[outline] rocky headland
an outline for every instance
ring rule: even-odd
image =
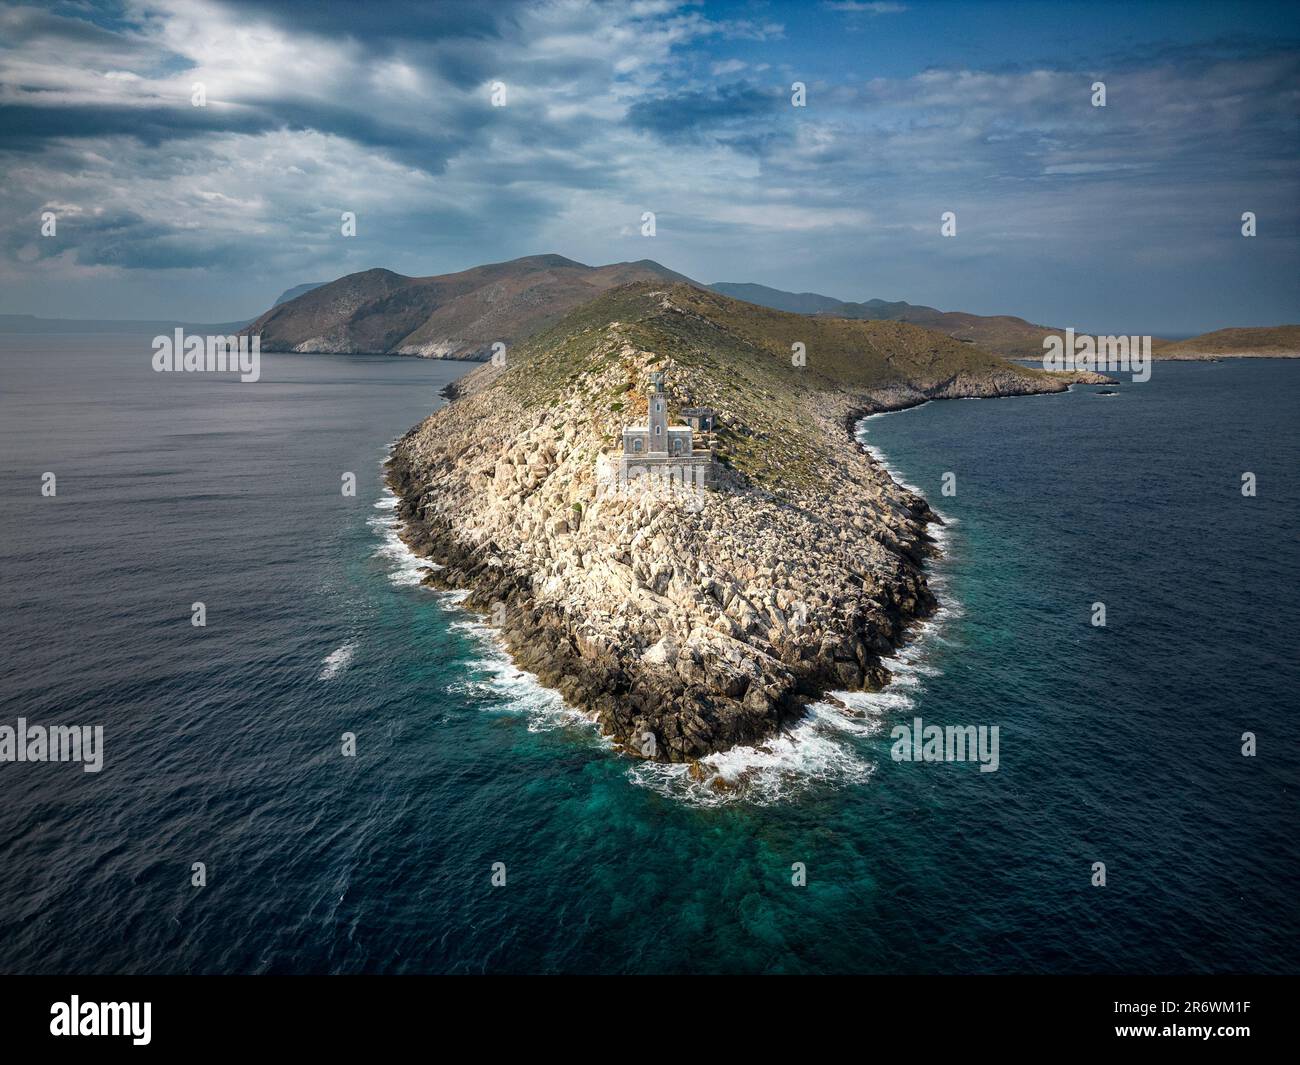
[[[881,661],[936,604],[922,569],[934,546],[926,525],[938,519],[924,499],[898,485],[852,436],[856,420],[868,413],[944,398],[1060,392],[1080,376],[1055,376],[1009,363],[972,346],[910,324],[808,317],[759,307],[686,285],[649,282],[620,287],[585,305],[511,352],[506,366],[482,365],[456,384],[453,401],[408,432],[395,447],[388,470],[409,546],[438,564],[427,583],[470,592],[464,603],[495,625],[517,664],[593,716],[608,735],[634,756],[681,762],[768,738],[812,700],[831,690],[877,689],[890,679]],[[718,481],[706,490],[616,480],[621,430],[644,415],[649,372],[664,372],[673,416],[684,406],[716,410]]]

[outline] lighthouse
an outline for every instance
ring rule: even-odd
[[[665,374],[661,371],[651,371],[646,387],[647,418],[644,423],[625,426],[623,433],[619,472],[620,482],[624,484],[644,475],[686,483],[709,485],[714,483],[715,465],[711,451],[696,451],[691,424],[669,425],[668,397],[665,386]],[[712,428],[712,411],[709,424]]]
[[[664,374],[658,370],[650,373],[647,394],[648,424],[648,436],[647,447],[649,455],[667,455],[669,448],[667,401],[664,386]]]

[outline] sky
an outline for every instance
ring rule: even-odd
[[[72,1],[0,8],[0,313],[227,322],[255,317],[286,288],[380,266],[413,276],[443,273],[526,255],[555,252],[591,265],[649,258],[701,281],[753,282],[851,300],[890,299],[1094,331],[1186,335],[1223,327],[1300,323],[1300,4],[938,3],[925,0],[685,3],[668,0],[360,4],[310,0]],[[1242,236],[1242,213],[1254,213],[1256,236]],[[1105,83],[1106,107],[1094,106],[1094,82]],[[794,82],[805,85],[805,107],[792,105]],[[955,214],[955,235],[941,233],[944,212]],[[355,215],[355,235],[343,235],[343,212]],[[654,212],[654,235],[643,234],[643,213]]]

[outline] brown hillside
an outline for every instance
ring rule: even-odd
[[[539,255],[432,277],[408,277],[380,268],[352,274],[307,292],[266,312],[244,331],[261,335],[263,350],[280,351],[401,354],[437,358],[487,359],[498,340],[508,347],[552,325],[573,308],[616,286],[640,280],[686,280],[677,274],[649,260],[592,267],[555,255]]]

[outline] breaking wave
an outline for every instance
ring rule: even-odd
[[[591,716],[567,704],[559,693],[542,685],[534,675],[516,666],[495,631],[489,626],[477,620],[464,619],[453,622],[450,628],[470,633],[481,646],[484,656],[467,662],[469,676],[452,686],[453,690],[486,700],[491,711],[519,714],[526,717],[529,732],[542,732],[581,726],[591,731],[594,738],[599,736],[598,725]]]
[[[387,578],[396,586],[405,587],[419,586],[428,572],[442,568],[440,565],[415,554],[400,537],[397,513],[398,497],[389,487],[385,487],[383,497],[373,506],[384,513],[368,519],[367,523],[381,539],[383,543],[374,551],[374,556],[388,561],[392,566]]]
[[[537,732],[583,724],[599,737],[599,730],[590,716],[568,705],[558,693],[542,685],[534,675],[518,668],[513,662],[495,630],[459,607],[469,595],[469,590],[445,590],[429,588],[429,593],[450,616],[448,629],[466,633],[472,638],[480,656],[465,663],[466,676],[448,687],[450,691],[485,700],[489,710],[521,714],[526,717],[529,731]],[[395,585],[404,587],[419,586],[427,572],[443,567],[415,554],[398,533],[397,497],[390,488],[385,488],[384,496],[374,506],[383,513],[368,521],[382,542],[373,555],[390,563],[389,580]]]
[[[331,652],[323,661],[323,667],[318,675],[318,680],[332,680],[346,669],[351,662],[357,645],[356,640],[343,645]]]

